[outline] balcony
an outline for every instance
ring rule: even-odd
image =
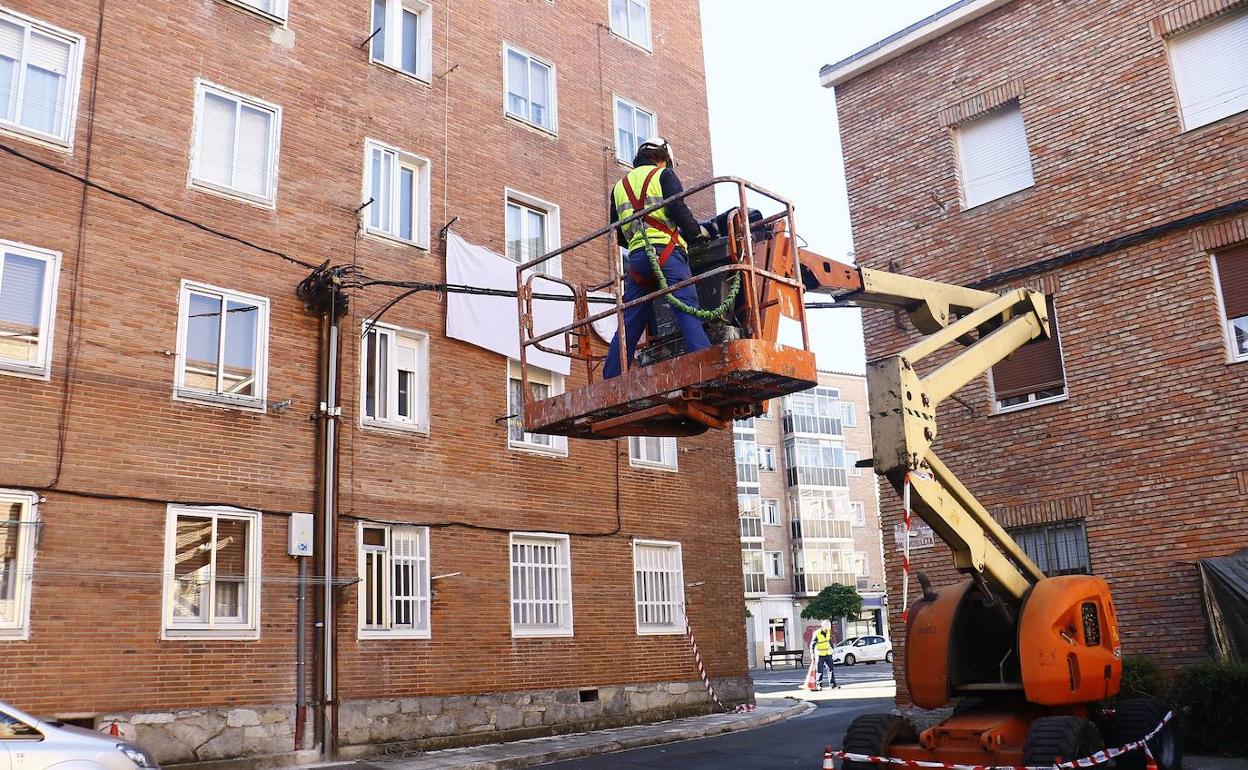
[[[786,478],[788,487],[799,486],[819,486],[846,487],[848,478],[846,469],[833,467],[797,465],[786,468]]]
[[[743,516],[739,518],[740,524],[741,539],[756,539],[761,540],[763,537],[763,526],[761,517],[755,516]]]
[[[817,434],[839,436],[843,435],[842,420],[838,417],[833,417],[791,413],[783,415],[782,426],[785,435],[791,435],[795,433]]]
[[[852,586],[856,584],[857,577],[851,572],[838,572],[836,573],[806,573],[793,575],[793,587],[795,593],[812,595],[816,594],[829,585],[836,583]]]
[[[764,573],[756,573],[746,572],[744,575],[744,590],[746,594],[765,594],[767,590],[766,585],[766,577]]]
[[[823,539],[849,541],[853,541],[852,522],[845,520],[814,518],[799,518],[795,517],[790,522],[791,536],[794,541],[806,539]]]

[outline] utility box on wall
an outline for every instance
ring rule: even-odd
[[[290,513],[288,545],[288,554],[292,556],[313,556],[314,521],[313,514],[307,513]]]

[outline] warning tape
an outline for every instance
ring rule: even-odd
[[[910,540],[912,516],[911,495],[911,480],[913,476],[926,480],[932,480],[932,476],[925,472],[916,470],[906,472],[903,484],[903,518],[902,551],[903,584],[902,589],[902,609],[901,618],[903,623],[907,620],[908,610],[908,589],[910,573]]]
[[[1156,736],[1174,716],[1172,711],[1166,714],[1155,728],[1142,738],[1121,747],[1105,749],[1083,758],[1042,766],[952,764],[935,761],[905,759],[852,753],[825,748],[823,770],[833,770],[832,758],[855,762],[862,762],[880,765],[896,765],[933,770],[1071,770],[1077,768],[1091,768],[1105,763],[1125,753],[1143,749],[1152,768],[1157,766],[1147,742]]]
[[[698,669],[705,688],[712,700],[721,710],[732,713],[749,713],[756,710],[757,706],[753,704],[740,704],[730,709],[719,699],[711,683],[703,663],[697,643],[687,617],[686,618],[686,635],[693,652]]]

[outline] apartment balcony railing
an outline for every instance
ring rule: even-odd
[[[738,462],[736,465],[738,483],[758,483],[759,479],[759,467],[756,459],[752,462]]]
[[[787,435],[798,433],[815,434],[839,436],[843,435],[843,427],[841,418],[791,413],[783,415],[782,424],[783,432]]]
[[[790,521],[791,536],[794,541],[806,539],[825,539],[849,541],[853,541],[852,522],[847,520],[812,518],[795,518]]]
[[[749,516],[739,518],[740,524],[741,539],[763,539],[763,526],[761,517]]]
[[[750,594],[765,594],[767,589],[766,584],[766,577],[764,573],[752,573],[748,572],[744,574],[745,593]]]
[[[796,486],[817,486],[846,487],[848,478],[846,469],[822,466],[798,466],[786,468],[787,485],[791,487]]]
[[[800,594],[816,594],[829,585],[836,583],[847,585],[856,585],[856,576],[849,572],[839,572],[837,573],[805,573],[793,575],[793,584],[794,592]]]

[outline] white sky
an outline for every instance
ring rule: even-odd
[[[953,0],[893,0],[861,4],[845,0],[700,0],[715,174],[743,177],[794,201],[797,230],[815,252],[844,261],[852,245],[833,91],[819,86],[818,71],[822,65],[837,61],[949,5]],[[860,311],[847,309],[809,310],[811,340],[820,368],[861,373],[865,368]],[[720,210],[730,207],[732,190],[721,191]]]

